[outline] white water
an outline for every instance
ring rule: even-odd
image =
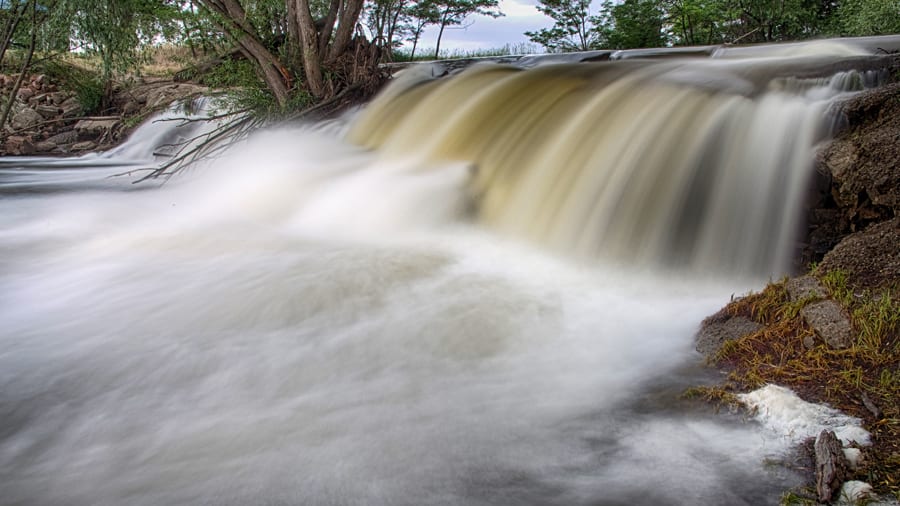
[[[83,192],[36,197],[11,197],[0,201],[0,323],[0,482],[4,504],[508,504],[643,503],[651,498],[685,505],[729,496],[731,504],[755,504],[784,481],[763,468],[759,436],[715,418],[682,413],[675,399],[677,387],[655,400],[645,397],[662,383],[687,384],[689,375],[676,371],[697,362],[690,339],[698,321],[719,306],[738,285],[572,266],[464,225],[458,218],[460,170],[452,166],[424,174],[372,165],[372,156],[306,132],[267,132],[215,168],[159,190],[137,193]]]
[[[677,399],[682,388],[707,379],[691,341],[699,321],[734,295],[760,286],[764,280],[660,273],[648,267],[612,268],[601,263],[575,264],[470,224],[469,165],[392,161],[305,130],[263,132],[222,159],[157,189],[123,193],[121,179],[102,179],[122,167],[91,168],[80,185],[73,170],[48,193],[40,186],[41,171],[53,180],[54,170],[1,171],[0,221],[0,503],[12,505],[307,504],[538,504],[776,504],[781,492],[800,478],[764,459],[782,455],[790,443],[752,424],[696,411]]]

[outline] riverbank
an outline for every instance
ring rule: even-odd
[[[871,494],[863,493],[850,499],[869,500],[874,498],[900,500],[900,82],[858,95],[841,104],[840,121],[846,127],[818,152],[817,167],[822,192],[812,199],[806,248],[812,262],[802,274],[769,284],[763,291],[733,300],[718,313],[706,319],[698,335],[697,349],[706,354],[710,362],[728,373],[723,383],[702,393],[711,399],[734,401],[735,395],[771,384],[786,385],[807,401],[827,404],[861,420],[863,426],[871,435],[871,445],[849,443],[862,453],[857,463],[839,457],[840,480],[832,486],[835,500],[842,482],[861,481],[872,485]],[[785,494],[785,504],[829,502],[815,486],[815,468],[811,468],[809,488]]]
[[[124,140],[131,131],[144,120],[175,102],[189,100],[209,92],[207,87],[187,82],[178,82],[165,78],[143,78],[115,90],[109,107],[98,114],[85,114],[92,108],[87,102],[93,97],[80,95],[77,88],[58,81],[46,73],[27,75],[18,88],[10,114],[10,120],[3,132],[0,144],[0,156],[32,155],[51,156],[68,156],[109,149]],[[19,75],[0,74],[0,95],[9,97]]]

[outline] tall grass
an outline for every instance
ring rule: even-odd
[[[471,50],[454,49],[442,50],[439,54],[438,60],[449,59],[462,59],[495,57],[543,53],[544,51],[540,45],[528,42],[511,44],[508,43],[500,47]],[[417,47],[414,61],[434,61],[434,47]],[[401,48],[393,52],[393,60],[396,62],[405,62],[410,61],[411,48]]]

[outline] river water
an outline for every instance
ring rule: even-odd
[[[676,264],[659,259],[658,249],[627,261],[643,240],[606,251],[602,237],[591,237],[586,253],[564,238],[549,240],[503,214],[506,184],[479,181],[488,161],[450,156],[387,157],[391,149],[364,150],[359,116],[350,128],[357,144],[307,126],[265,130],[236,145],[223,156],[160,184],[133,184],[137,173],[154,162],[139,148],[76,160],[2,159],[0,175],[0,503],[14,505],[305,504],[548,504],[571,505],[666,504],[776,504],[782,490],[799,483],[800,476],[772,462],[785,459],[789,442],[740,417],[709,413],[678,398],[684,387],[712,379],[691,343],[700,321],[729,300],[784,272],[783,254],[761,248],[763,260],[728,253],[726,261],[707,263],[709,235],[699,234],[699,256]],[[804,154],[787,169],[806,172],[815,135],[789,147]],[[820,99],[803,92],[790,105],[805,103],[824,121]],[[656,230],[640,212],[634,228],[649,238]],[[732,109],[760,99],[728,91]],[[639,198],[651,183],[640,183],[631,198]],[[129,145],[146,145],[141,133]]]

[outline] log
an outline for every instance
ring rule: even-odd
[[[848,464],[842,450],[842,444],[833,431],[823,430],[817,438],[814,446],[816,463],[816,488],[818,501],[822,503],[829,503],[838,498],[839,492],[847,474]]]

